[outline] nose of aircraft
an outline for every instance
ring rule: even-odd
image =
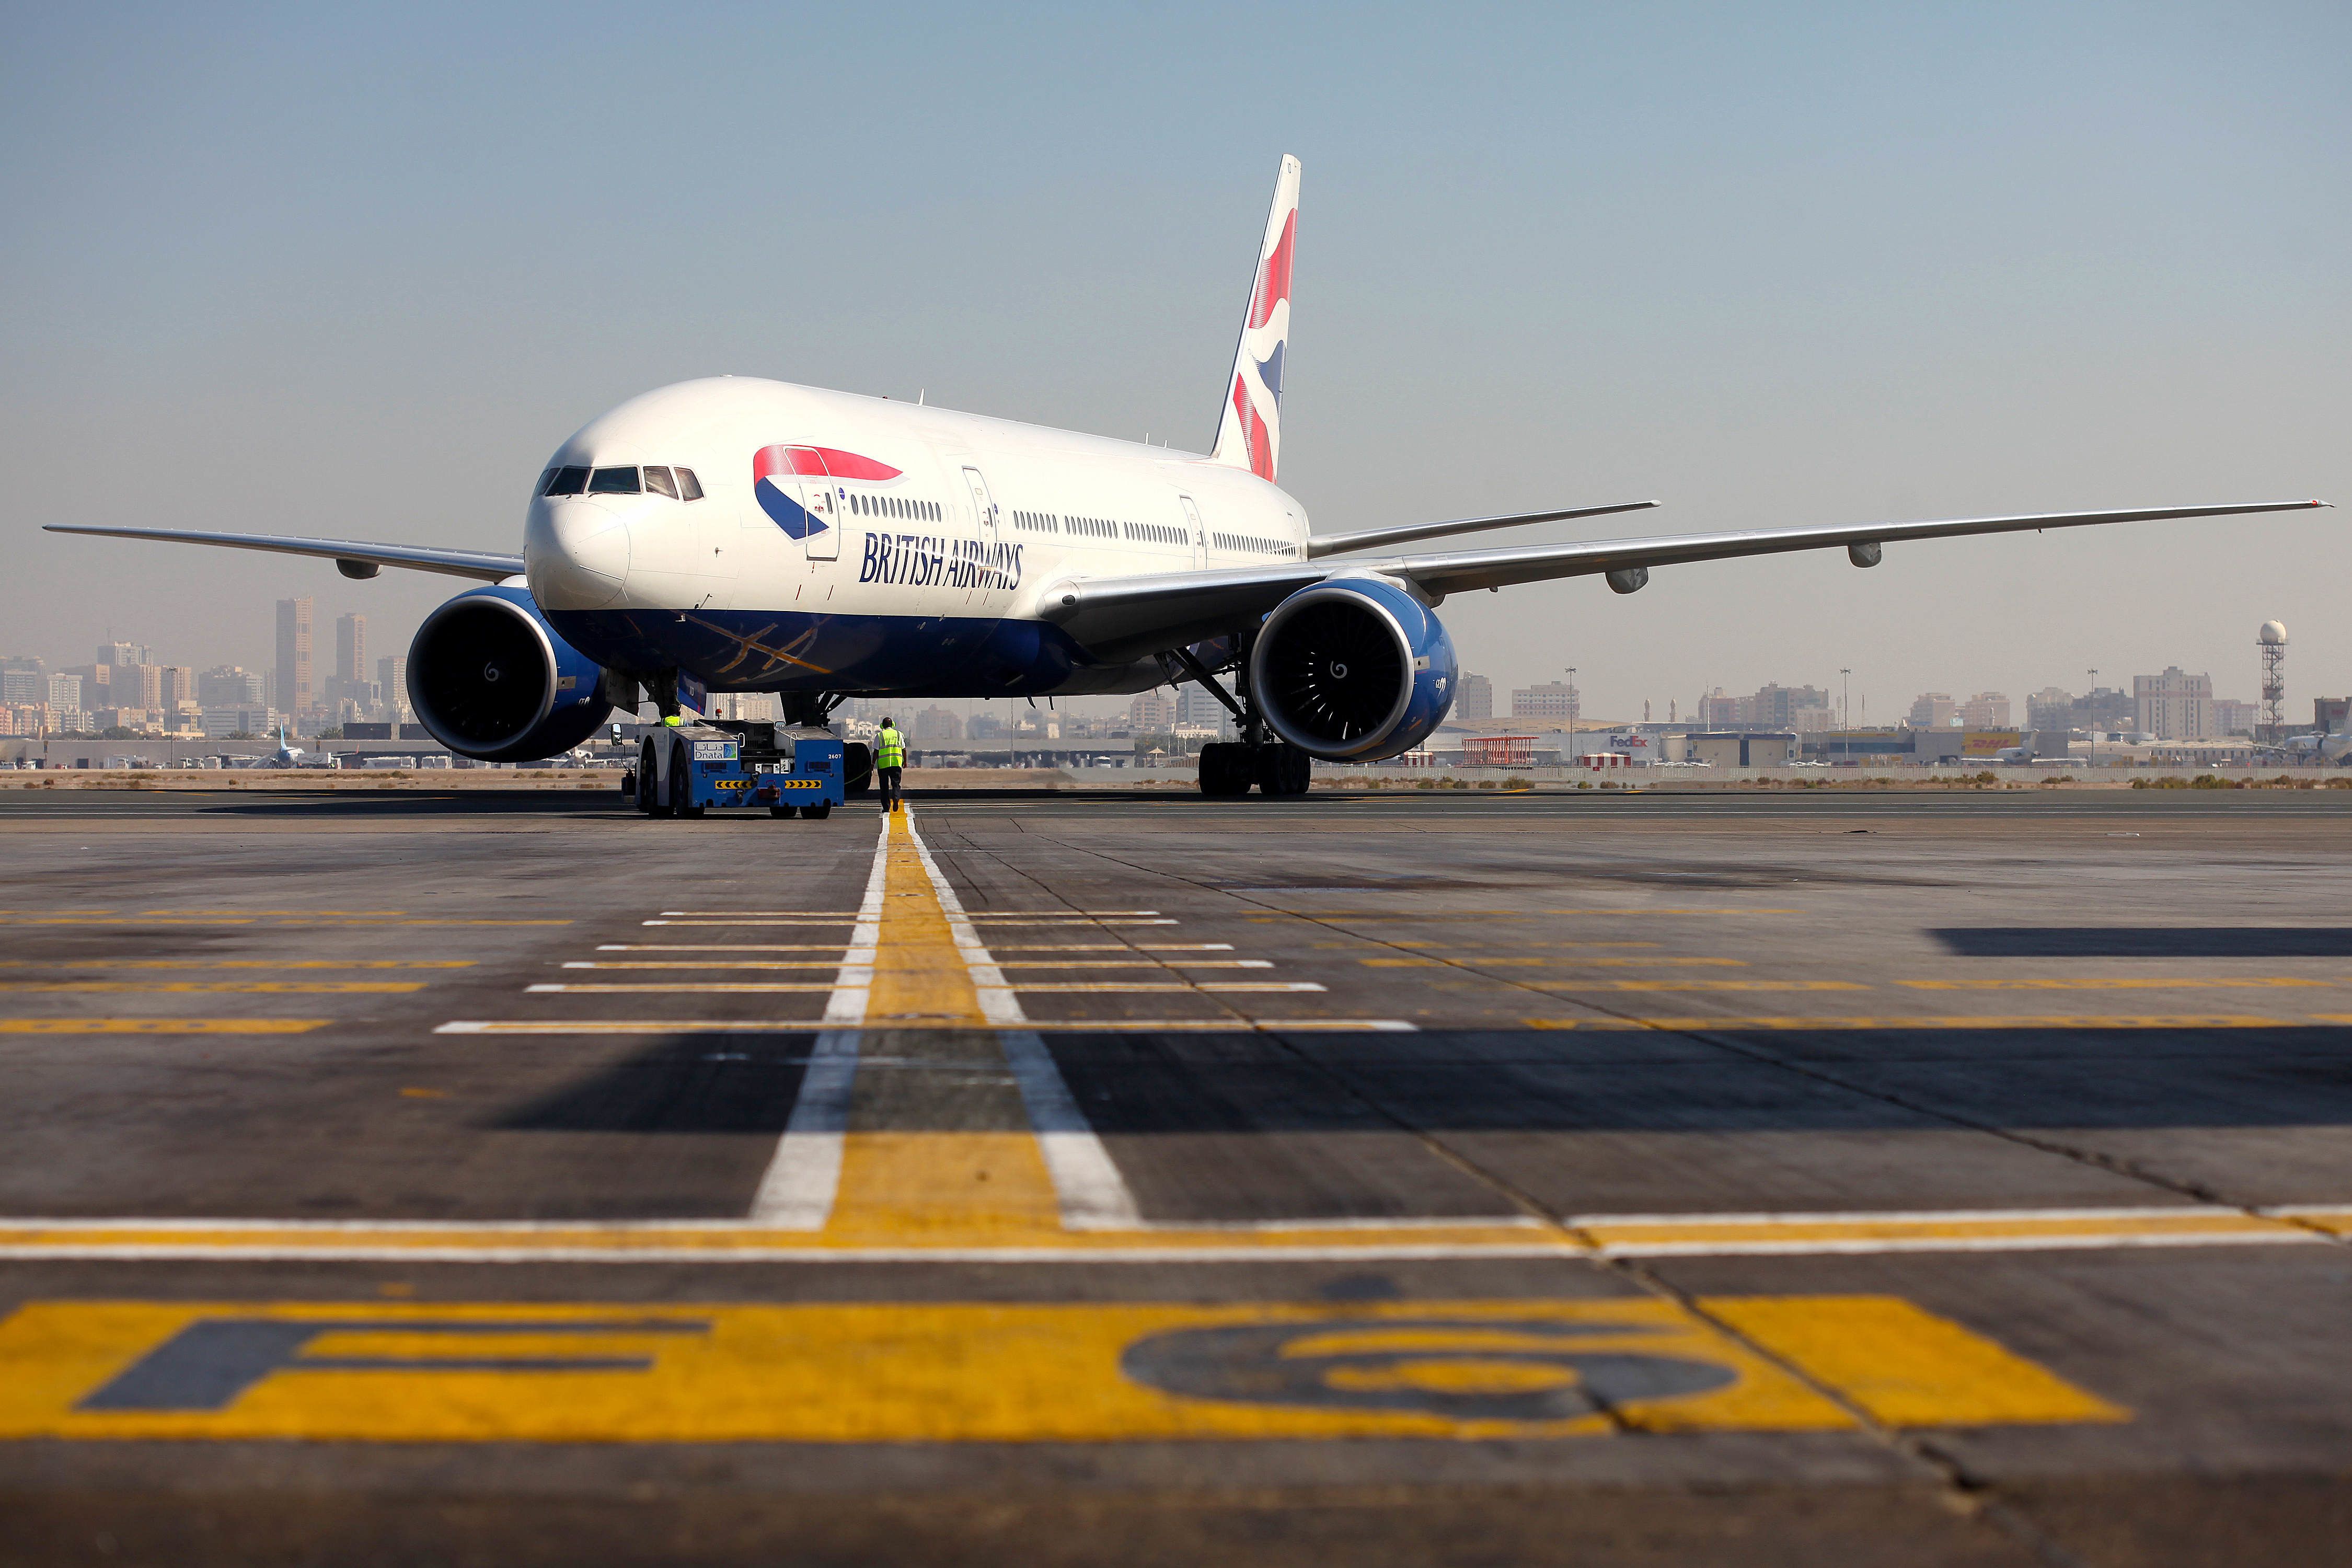
[[[629,570],[630,544],[626,520],[619,511],[595,500],[558,498],[535,507],[524,541],[526,569],[533,597],[546,609],[591,610],[604,607],[619,595]]]

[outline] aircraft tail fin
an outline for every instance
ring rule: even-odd
[[[1228,377],[1212,460],[1249,470],[1270,482],[1276,479],[1285,355],[1290,322],[1292,271],[1301,165],[1296,157],[1285,154],[1280,163],[1271,206],[1254,271],[1251,294],[1232,370]]]

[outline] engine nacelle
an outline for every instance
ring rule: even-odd
[[[487,585],[457,596],[428,615],[412,644],[405,673],[411,704],[426,731],[455,752],[483,762],[532,761],[569,750],[593,735],[612,710],[603,692],[602,669],[554,633],[526,590]]]
[[[1455,657],[1448,634],[1433,615],[1404,590],[1379,578],[1338,578],[1301,590],[1282,602],[1264,622],[1251,652],[1249,679],[1259,712],[1284,740],[1312,756],[1331,761],[1370,762],[1403,752],[1427,737],[1448,713],[1457,683]]]

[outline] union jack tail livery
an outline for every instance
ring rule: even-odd
[[[1218,462],[1247,469],[1269,482],[1276,479],[1284,366],[1291,312],[1291,289],[1300,169],[1298,159],[1286,154],[1281,161],[1272,204],[1255,270],[1249,303],[1226,391],[1212,458]]]

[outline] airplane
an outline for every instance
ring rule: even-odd
[[[306,754],[303,749],[292,746],[289,738],[286,726],[281,723],[278,729],[278,749],[267,758],[262,765],[272,768],[289,769],[303,766],[302,759]]]
[[[1498,548],[1397,552],[1415,542],[1644,510],[1648,500],[1318,533],[1304,505],[1276,483],[1301,164],[1283,157],[1213,442],[1203,454],[753,377],[719,376],[658,387],[595,417],[553,452],[532,484],[520,554],[241,532],[57,523],[51,531],[210,544],[332,559],[345,577],[367,579],[392,566],[480,581],[425,617],[407,661],[410,704],[428,731],[458,754],[493,763],[537,759],[578,746],[614,710],[651,702],[669,724],[704,708],[710,691],[777,693],[787,723],[822,725],[845,699],[995,698],[1131,693],[1191,679],[1232,710],[1242,739],[1201,749],[1199,787],[1208,796],[1304,795],[1314,759],[1370,763],[1410,751],[1447,716],[1457,687],[1455,651],[1436,611],[1455,595],[1596,574],[1619,595],[1639,591],[1654,570],[1685,563],[1840,547],[1855,567],[1876,566],[1888,543],[2020,531],[2304,510],[2316,500],[1782,528]],[[871,765],[854,745],[852,774]]]

